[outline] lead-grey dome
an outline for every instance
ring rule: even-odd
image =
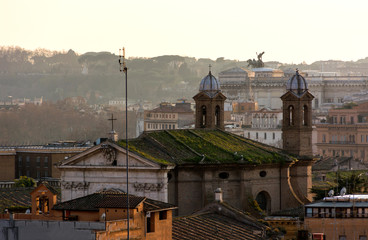
[[[209,71],[209,74],[205,77],[202,80],[200,84],[199,91],[203,91],[212,95],[212,93],[215,93],[220,91],[220,83],[211,73],[211,71]]]
[[[298,69],[296,70],[296,74],[291,77],[288,81],[286,86],[286,90],[291,91],[300,96],[301,95],[306,91],[308,90],[308,86],[306,81],[304,77],[300,75]]]

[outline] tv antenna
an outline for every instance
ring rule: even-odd
[[[130,228],[129,200],[129,177],[128,156],[128,151],[129,153],[128,146],[128,83],[127,70],[125,58],[125,49],[124,47],[121,49],[119,49],[119,60],[120,72],[124,72],[125,76],[125,105],[126,109],[125,114],[125,134],[126,154],[126,184],[127,211],[127,239],[129,240]]]

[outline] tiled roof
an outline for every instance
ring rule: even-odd
[[[201,210],[190,216],[174,218],[173,223],[173,239],[177,240],[181,239],[185,240],[194,239],[233,239],[263,239],[267,232],[271,231],[271,229],[260,222],[255,218],[225,203],[214,202],[206,206]]]
[[[317,171],[330,170],[336,166],[338,165],[341,166],[345,164],[348,160],[353,160],[353,158],[351,157],[340,157],[337,156],[333,157],[328,157],[322,158],[313,165],[313,171]]]
[[[30,194],[35,188],[33,187],[29,187],[31,188],[10,188],[0,189],[0,204],[1,208],[7,208],[13,206],[17,206],[26,207],[31,206],[31,199]]]
[[[67,210],[90,211],[98,211],[99,208],[127,208],[128,205],[126,195],[125,193],[110,193],[98,192],[86,196],[74,199],[64,202],[55,205],[53,209],[58,210]],[[129,208],[136,208],[139,204],[143,202],[145,211],[156,211],[160,210],[176,208],[174,205],[168,204],[163,202],[157,201],[143,197],[129,195]]]
[[[107,194],[109,195],[104,195],[104,198],[95,206],[98,208],[127,208],[128,206],[126,194]],[[129,198],[129,207],[132,208],[136,208],[140,203],[146,199],[145,197],[131,196]]]
[[[53,209],[58,210],[71,210],[90,211],[98,211],[98,207],[97,209],[96,206],[102,200],[104,195],[99,193],[96,193],[88,195],[87,196],[74,199],[54,205]]]
[[[166,106],[161,106],[149,111],[149,112],[154,113],[193,113],[193,112],[190,108],[183,106],[172,106],[164,105]]]
[[[34,187],[28,187],[26,188],[4,188],[0,189],[0,209],[3,208],[8,208],[16,206],[17,207],[27,207],[31,206],[31,192],[36,188]],[[54,187],[48,186],[48,187],[53,193],[57,194],[57,198],[59,202],[60,199],[60,191]]]
[[[290,162],[296,160],[286,154],[280,149],[276,148],[220,130],[185,129],[187,130],[168,130],[144,132],[139,138],[128,141],[130,150],[144,157],[157,162],[167,164],[231,164],[235,163],[256,165],[260,164],[269,163]],[[123,141],[119,143],[122,146],[126,145]]]
[[[159,201],[158,201],[151,199],[146,199],[144,203],[144,211],[148,212],[152,212],[160,210],[174,209],[178,208],[175,205]]]
[[[174,219],[173,224],[173,239],[175,240],[210,239],[220,239],[218,240],[227,239],[261,239],[262,235],[262,232],[258,230],[232,218],[227,217],[216,213],[208,213],[206,214],[194,215],[186,217],[182,217]]]
[[[46,181],[41,181],[43,182],[39,182],[38,185],[42,184],[52,192],[53,194],[60,195],[60,190],[59,190],[52,186]]]

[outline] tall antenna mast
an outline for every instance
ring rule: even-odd
[[[127,75],[127,70],[125,58],[125,49],[124,47],[121,49],[119,49],[119,58],[120,72],[124,72],[125,76],[125,103],[126,107],[125,120],[125,128],[126,132],[125,134],[126,140],[125,138],[126,148],[126,186],[127,192],[126,190],[127,204],[127,239],[129,240],[130,231],[130,227],[129,198],[129,180],[128,155],[129,150],[128,149],[128,90],[127,86],[128,82]],[[122,50],[122,55],[121,53]]]

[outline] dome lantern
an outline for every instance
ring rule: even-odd
[[[299,96],[301,96],[304,92],[308,90],[308,86],[306,81],[304,77],[303,76],[299,74],[299,70],[297,69],[296,69],[296,74],[291,77],[288,81],[286,87],[287,90],[292,92]]]

